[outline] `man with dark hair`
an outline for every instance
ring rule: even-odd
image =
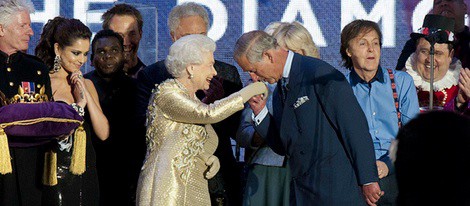
[[[369,132],[372,138],[374,145],[375,155],[379,178],[379,184],[385,195],[381,197],[377,205],[382,206],[391,206],[396,205],[396,198],[398,194],[396,183],[394,168],[389,155],[389,148],[397,133],[402,124],[405,124],[419,113],[419,109],[418,100],[412,77],[405,72],[382,68],[380,64],[382,38],[382,34],[377,23],[367,20],[354,20],[343,28],[341,35],[341,44],[340,51],[343,61],[345,67],[351,71],[345,75],[350,84],[356,97],[358,102],[366,116],[369,127]]]
[[[26,96],[39,96],[39,98],[31,98],[33,102],[39,102],[45,100],[51,99],[52,95],[48,68],[42,61],[35,57],[24,53],[28,48],[28,44],[33,32],[31,26],[30,13],[34,12],[34,7],[31,1],[27,0],[0,0],[0,107],[18,103],[14,97],[16,96],[22,99],[30,99]],[[44,146],[34,146],[28,145],[29,138],[23,138],[16,142],[9,138],[12,173],[0,174],[0,205],[11,206],[22,205],[20,206],[40,205],[42,197],[42,186],[41,179],[43,174],[44,152]],[[6,165],[0,165],[1,168]],[[1,113],[0,116],[6,115]]]
[[[461,61],[464,68],[470,68],[470,33],[469,29],[465,24],[465,16],[467,13],[467,4],[462,0],[434,0],[433,10],[430,12],[433,14],[441,15],[455,20],[454,29],[455,37],[456,41],[454,42],[455,46],[454,48],[455,50],[454,56]],[[405,45],[399,58],[396,66],[396,70],[402,70],[405,66],[407,60],[410,55],[416,51],[417,39],[413,39],[408,40]]]
[[[212,202],[213,204],[236,205],[241,205],[241,189],[240,170],[237,166],[232,150],[231,145],[230,138],[234,138],[239,124],[240,116],[240,111],[223,121],[213,125],[219,139],[218,147],[214,155],[219,158],[221,166],[219,173],[213,178],[209,180],[209,186]],[[184,3],[173,8],[168,17],[168,25],[173,42],[184,36],[192,34],[201,34],[206,35],[209,28],[209,18],[206,9],[201,5],[194,3]],[[242,84],[236,67],[220,61],[215,60],[214,67],[218,74],[213,78],[209,89],[203,92],[198,92],[197,95],[204,103],[210,103],[228,96],[242,88]],[[138,78],[139,85],[138,102],[138,114],[140,117],[140,124],[144,125],[145,114],[152,89],[158,84],[171,77],[166,68],[163,60],[149,66],[139,73]]]
[[[101,30],[95,36],[92,42],[92,47],[91,60],[95,70],[83,75],[94,83],[99,97],[99,101],[105,115],[109,122],[110,128],[110,133],[109,138],[105,141],[100,141],[96,138],[92,138],[94,148],[96,152],[96,162],[100,186],[100,205],[135,205],[135,196],[138,177],[145,153],[144,131],[136,128],[134,122],[135,113],[134,112],[136,95],[136,80],[124,74],[123,68],[124,64],[123,39],[119,34],[109,30]],[[119,184],[115,183],[119,180]]]
[[[124,56],[125,62],[124,67],[124,71],[129,77],[137,78],[138,73],[142,70],[145,66],[142,61],[138,57],[138,50],[140,41],[142,37],[142,32],[143,22],[141,14],[136,8],[128,4],[122,3],[121,4],[117,4],[102,15],[103,22],[102,27],[104,29],[110,29],[116,32],[122,36],[124,40]]]

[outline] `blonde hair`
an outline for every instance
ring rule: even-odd
[[[279,45],[284,48],[297,52],[297,53],[301,52],[305,55],[317,58],[320,58],[319,50],[318,49],[313,41],[311,34],[308,31],[301,23],[295,21],[295,22],[284,24],[279,24],[278,29],[273,32],[273,35],[276,39]]]
[[[272,36],[274,36],[278,33],[280,29],[289,24],[288,22],[284,22],[276,21],[268,24],[264,30],[266,33]]]

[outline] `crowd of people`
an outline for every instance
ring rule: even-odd
[[[19,138],[8,136],[8,151],[1,151],[0,160],[6,152],[12,169],[0,170],[0,205],[42,205],[46,206],[93,205],[345,205],[469,205],[470,200],[465,197],[469,190],[464,163],[469,160],[470,98],[470,32],[464,22],[467,6],[463,0],[435,0],[432,12],[427,15],[420,30],[411,34],[394,69],[380,67],[382,33],[377,23],[367,20],[354,20],[342,29],[339,54],[348,73],[344,74],[321,59],[320,52],[307,29],[300,22],[273,22],[264,29],[243,33],[234,46],[233,58],[244,72],[248,72],[251,79],[244,88],[237,67],[214,59],[217,44],[206,35],[210,26],[209,13],[202,5],[190,2],[175,6],[168,16],[169,34],[173,41],[166,59],[147,66],[137,56],[144,22],[139,11],[130,4],[116,4],[102,15],[102,29],[93,38],[90,29],[80,20],[55,16],[44,25],[34,56],[26,53],[32,32],[30,15],[35,9],[30,0],[0,0],[0,110],[20,103],[41,104],[46,100],[66,105],[84,119],[79,127],[64,135],[32,144],[27,142],[48,135],[40,134]],[[231,138],[247,150],[243,167],[236,160],[232,151]],[[78,147],[83,149],[84,169],[76,170]],[[80,69],[89,59],[95,70],[83,75]],[[44,107],[40,119],[48,119],[56,110]],[[0,139],[9,131],[0,126]],[[423,173],[431,174],[430,180]],[[87,134],[81,139],[79,133]]]

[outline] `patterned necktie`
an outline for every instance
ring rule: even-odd
[[[282,102],[284,105],[287,96],[287,92],[288,90],[287,86],[288,82],[288,78],[284,78],[284,76],[278,83],[279,89],[281,96]]]

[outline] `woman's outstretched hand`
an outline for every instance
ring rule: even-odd
[[[267,98],[268,96],[268,89],[266,85],[262,82],[255,82],[245,87],[239,91],[239,92],[243,99],[243,102],[246,102],[254,96],[257,95],[262,95],[262,98]]]

